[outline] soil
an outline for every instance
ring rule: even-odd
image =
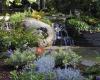
[[[0,60],[0,80],[10,80],[10,74],[11,68],[8,68],[10,67],[5,65],[3,60]]]

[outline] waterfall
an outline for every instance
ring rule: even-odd
[[[65,28],[66,26],[60,23],[54,23],[53,27],[55,32],[55,38],[53,42],[53,46],[59,46],[57,45],[62,46],[74,46],[74,41],[68,34],[67,30]]]

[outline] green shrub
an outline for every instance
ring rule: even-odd
[[[1,52],[6,51],[10,41],[9,39],[9,35],[10,33],[6,31],[0,29],[0,50]]]
[[[45,17],[44,16],[41,20],[41,21],[50,25],[52,25],[51,21],[47,18]]]
[[[68,25],[75,28],[76,29],[80,31],[88,31],[90,27],[87,23],[84,22],[77,19],[69,19],[67,22]]]
[[[2,51],[6,51],[7,50],[9,46],[13,44],[16,48],[22,48],[26,43],[26,46],[32,47],[37,46],[37,43],[40,38],[38,34],[33,32],[36,30],[34,29],[33,29],[25,31],[21,28],[17,28],[19,29],[12,29],[11,31],[1,30],[0,31],[0,44],[1,42],[0,49]]]
[[[59,50],[59,51],[54,53],[56,63],[55,61],[55,64],[59,64],[58,65],[62,63],[65,65],[73,65],[74,66],[80,62],[81,58],[82,57],[76,54],[76,53],[71,50],[66,50],[68,51],[64,50]]]
[[[13,14],[10,16],[10,22],[13,24],[19,23],[25,18],[25,14],[23,13],[17,12]]]
[[[100,73],[100,65],[96,65],[94,66],[85,68],[84,73],[92,75],[90,74],[94,75],[92,74],[99,75]]]
[[[19,24],[27,17],[31,17],[32,12],[31,14],[30,10],[27,11],[22,12],[24,13],[18,12],[17,12],[13,14],[11,14],[10,19],[11,25],[12,23],[15,27],[15,24]]]
[[[11,39],[10,41],[12,41],[12,43],[16,45],[17,48],[19,48],[23,47],[24,44],[28,44],[26,45],[30,47],[36,46],[37,41],[38,43],[39,35],[33,32],[35,31],[35,29],[27,30],[28,31],[23,31],[23,29],[19,28],[20,29],[12,30],[11,34],[12,33],[10,40]],[[34,33],[34,34],[33,34],[33,33]]]
[[[40,73],[34,73],[33,71],[27,72],[22,72],[18,73],[17,71],[12,71],[11,74],[11,80],[45,80],[44,75]]]
[[[5,61],[8,65],[19,66],[27,64],[27,63],[32,61],[36,58],[35,53],[34,53],[30,51],[24,51],[22,52],[18,49],[15,51],[14,52],[10,57],[5,60]]]
[[[94,26],[94,30],[98,31],[99,33],[100,31],[100,22],[96,23]]]
[[[86,22],[86,23],[90,25],[94,25],[98,23],[99,21],[100,23],[99,19],[93,17],[87,16],[81,16],[81,20]]]
[[[23,70],[20,72],[15,71],[11,71],[10,75],[11,73],[11,80],[56,80],[53,78],[55,78],[53,74],[54,73],[49,72],[45,73],[41,72],[37,72],[35,68],[35,65],[32,63],[30,63],[26,65],[24,69],[23,67]]]

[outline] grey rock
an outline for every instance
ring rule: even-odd
[[[41,46],[45,46],[52,45],[54,37],[54,29],[49,25],[39,20],[32,18],[27,18],[23,20],[23,24],[26,29],[29,28],[33,28],[31,27],[37,28],[41,28],[42,27],[47,29],[47,31],[48,37],[45,39],[41,41],[39,41],[39,45]]]
[[[89,60],[84,60],[80,63],[83,65],[88,67],[92,67],[92,66],[96,65],[96,62]]]
[[[100,76],[96,76],[96,80],[100,80]]]

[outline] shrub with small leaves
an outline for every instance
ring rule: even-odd
[[[5,62],[9,65],[18,66],[22,65],[27,64],[27,63],[32,61],[35,60],[36,57],[34,53],[30,51],[24,51],[22,52],[18,49],[15,51],[14,52],[10,57],[5,60]]]
[[[57,80],[83,80],[83,77],[81,75],[79,70],[75,70],[70,68],[66,69],[68,68],[62,69],[58,68],[57,70],[56,68]]]
[[[67,24],[72,27],[76,29],[76,30],[83,31],[88,31],[90,27],[87,23],[84,22],[77,19],[69,19],[68,21],[67,19]]]
[[[37,66],[36,67],[38,72],[48,72],[52,71],[55,65],[55,61],[54,57],[53,57],[49,55],[45,55],[47,56],[43,56],[33,63]]]
[[[18,73],[17,71],[13,71],[9,74],[11,74],[11,80],[45,80],[45,78],[43,74],[41,73],[36,73],[32,71],[28,72],[22,72]]]
[[[70,49],[68,50],[61,50],[54,52],[55,60],[56,60],[55,65],[56,63],[59,67],[60,64],[60,67],[62,63],[63,64],[66,66],[67,65],[71,65],[75,66],[76,64],[80,62],[81,58],[81,56],[80,56],[71,50]]]

